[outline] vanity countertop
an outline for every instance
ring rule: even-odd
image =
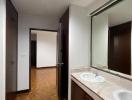
[[[92,70],[88,70],[88,69],[84,71],[82,71],[72,72],[71,77],[72,81],[73,81],[79,86],[87,93],[91,96],[96,100],[115,100],[113,94],[114,91],[118,90],[122,90],[123,88],[123,90],[126,88],[120,87],[122,86],[116,84],[116,82],[115,84],[113,79],[113,82],[107,80],[107,79],[106,77],[106,81],[101,83],[96,83],[85,81],[80,78],[80,74],[83,72],[89,72]]]

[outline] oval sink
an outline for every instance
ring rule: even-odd
[[[94,82],[101,83],[99,82],[104,82],[105,80],[105,78],[101,76],[99,76],[93,73],[87,72],[83,73],[81,73],[80,76],[81,79],[85,81]]]
[[[115,100],[132,100],[132,91],[124,90],[119,90],[114,92],[114,96]]]

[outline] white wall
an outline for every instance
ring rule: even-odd
[[[24,15],[19,15],[18,22],[18,91],[22,90],[29,89],[29,28],[38,28],[45,29],[56,30],[58,27],[58,19],[54,20],[52,19],[54,18],[46,18],[38,16]]]
[[[6,0],[0,0],[0,100],[5,100],[5,55],[6,47],[5,49],[6,43],[5,44],[6,35]]]
[[[49,67],[56,66],[56,56],[57,50],[56,52],[57,46],[57,32],[42,31],[37,31],[37,66],[38,68],[43,67]]]
[[[70,14],[69,31],[69,76],[70,74],[72,69],[74,69],[86,67],[90,66],[90,17],[87,16],[87,10],[84,8],[78,6],[72,5],[70,7]],[[69,100],[70,100],[71,90],[71,84],[70,75],[69,77]]]
[[[85,67],[90,65],[90,17],[87,16],[86,9],[78,6],[72,5],[70,8],[70,14],[69,31],[69,67],[70,65],[71,69],[82,68],[82,66]]]
[[[104,66],[108,66],[107,62],[108,64],[108,26],[109,28],[108,23],[108,15],[104,14],[99,14],[101,15],[98,15],[94,17],[93,16],[93,20],[92,25],[93,23],[92,32],[92,65],[97,67]]]

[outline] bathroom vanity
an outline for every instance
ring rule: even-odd
[[[100,7],[90,14],[91,18],[91,56],[90,60],[91,60],[90,66],[92,66],[86,68],[80,67],[82,69],[77,69],[71,72],[71,89],[72,90],[71,95],[72,100],[132,100],[132,64],[131,66],[132,60],[132,12],[129,12],[132,7],[132,0],[108,0],[108,2]]]
[[[91,67],[92,68],[88,67],[90,68],[78,69],[74,70],[71,75],[71,100],[131,100],[132,96],[132,81],[128,80],[125,79],[108,73],[101,71]],[[99,79],[98,80],[94,81],[92,77],[97,77],[99,76],[104,77]],[[96,76],[92,75],[91,73],[95,74]],[[85,78],[82,77],[83,74]],[[96,75],[97,73],[98,75]],[[90,80],[89,78],[90,76]],[[87,77],[87,81],[86,79]],[[103,79],[103,81],[101,80]],[[121,94],[121,98],[120,96]],[[132,80],[132,77],[131,78]]]
[[[90,14],[91,16],[91,56],[90,60],[91,60],[90,67],[85,67],[87,68],[80,67],[80,69],[76,69],[72,71],[71,76],[71,91],[72,89],[71,96],[72,100],[132,100],[132,41],[132,12],[129,10],[132,9],[132,0],[108,0],[108,2],[100,7]]]

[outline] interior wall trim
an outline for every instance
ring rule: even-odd
[[[44,29],[34,28],[30,28],[30,30],[34,30],[43,31],[49,31],[54,32],[58,32],[58,30],[54,30]]]
[[[90,16],[92,16],[92,17],[97,15],[112,7],[122,1],[125,1],[123,0],[110,0],[104,4],[103,5],[92,12],[91,11]]]
[[[57,66],[47,66],[43,67],[36,67],[36,69],[48,69],[57,68]]]
[[[26,93],[30,92],[30,89],[26,89],[26,90],[17,91],[17,94]]]

